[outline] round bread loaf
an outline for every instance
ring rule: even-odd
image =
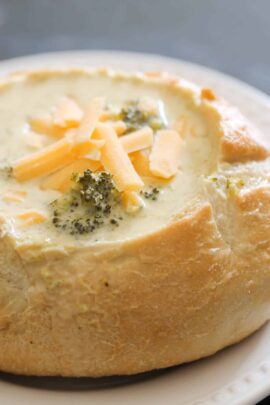
[[[125,219],[125,224],[112,231],[88,235],[65,235],[45,222],[28,227],[22,226],[14,218],[19,215],[21,203],[1,202],[0,279],[0,369],[7,372],[29,375],[100,376],[132,374],[189,362],[212,354],[225,347],[241,340],[262,326],[270,317],[270,162],[268,150],[256,142],[256,130],[237,110],[218,97],[209,89],[201,89],[179,78],[160,73],[131,74],[103,69],[93,70],[72,69],[67,70],[20,73],[2,80],[0,91],[1,167],[12,166],[12,162],[30,152],[23,139],[29,117],[47,110],[59,96],[70,95],[83,103],[96,96],[107,96],[110,102],[145,96],[155,97],[163,101],[170,124],[180,132],[183,143],[179,168],[174,180],[165,185],[160,200],[154,201],[147,207]],[[40,203],[39,181],[21,182],[6,175],[1,175],[2,198],[11,187],[26,189],[34,208]]]

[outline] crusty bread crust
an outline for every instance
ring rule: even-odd
[[[158,231],[130,241],[101,244],[85,247],[46,248],[38,245],[19,245],[11,238],[3,220],[0,248],[0,369],[8,372],[33,375],[92,376],[131,374],[174,365],[205,357],[248,336],[266,322],[270,317],[270,188],[268,151],[251,138],[252,128],[238,112],[207,92],[203,92],[184,81],[162,75],[153,78],[145,76],[143,80],[160,80],[196,101],[197,108],[212,124],[220,146],[219,150],[217,175],[227,176],[221,161],[238,163],[230,166],[230,176],[237,176],[247,161],[252,161],[251,177],[260,171],[257,181],[250,184],[238,193],[230,193],[225,186],[209,182],[203,194],[168,224]],[[221,202],[219,188],[225,193],[226,210]],[[35,74],[58,74],[44,72]]]

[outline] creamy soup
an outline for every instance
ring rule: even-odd
[[[146,81],[137,77],[126,77],[120,74],[74,72],[30,75],[25,78],[15,80],[7,85],[3,85],[0,91],[0,112],[1,138],[0,161],[1,173],[0,180],[1,190],[0,211],[7,224],[9,230],[19,243],[79,244],[126,240],[151,232],[167,224],[197,196],[201,186],[201,176],[208,175],[215,170],[216,145],[212,137],[211,128],[207,127],[200,114],[196,112],[196,105],[180,91],[168,84],[155,81]],[[183,141],[177,173],[168,180],[144,179],[145,186],[139,192],[142,205],[135,213],[128,212],[120,205],[113,207],[111,217],[91,232],[70,234],[69,230],[54,226],[51,205],[53,201],[63,198],[63,194],[56,190],[42,189],[41,185],[46,175],[25,181],[18,181],[7,171],[20,159],[36,152],[40,146],[32,142],[33,131],[28,125],[32,118],[51,111],[61,97],[71,97],[84,110],[94,97],[105,97],[107,111],[113,113],[122,109],[128,102],[141,103],[145,102],[156,103],[163,127],[176,129]],[[32,208],[45,214],[46,220],[40,223],[25,224],[19,216]],[[40,133],[38,139],[43,148],[57,140]],[[155,128],[156,122],[153,126],[154,140],[159,127]],[[8,196],[17,191],[16,201]]]

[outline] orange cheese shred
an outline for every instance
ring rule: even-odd
[[[143,182],[139,176],[136,172],[130,160],[121,143],[121,142],[113,128],[108,124],[99,124],[96,129],[95,136],[97,139],[101,139],[105,141],[104,145],[101,149],[101,162],[107,172],[108,171],[112,175],[116,186],[119,191],[133,191],[138,190],[143,187]]]
[[[30,226],[36,224],[38,224],[43,222],[48,218],[43,213],[37,210],[36,210],[31,209],[17,215],[16,217],[21,220],[23,225],[26,226]]]
[[[74,126],[78,126],[80,123],[83,116],[83,112],[82,111],[76,102],[76,101],[68,97],[61,97],[58,102],[53,109],[52,115],[53,119],[53,123],[58,126],[66,128],[67,127]]]
[[[79,157],[87,156],[88,158],[95,157],[95,160],[100,160],[100,148],[104,145],[104,141],[100,140],[90,139],[80,143],[75,143],[76,133],[72,132],[62,139],[34,153],[23,158],[16,162],[13,168],[14,177],[19,181],[26,181],[38,177],[50,174],[60,168],[72,162]]]
[[[49,114],[43,114],[29,119],[29,124],[30,126],[32,131],[52,137],[57,138],[62,138],[65,134],[66,129],[61,127],[54,124],[52,118]]]
[[[110,123],[113,127],[118,136],[120,136],[126,131],[127,127],[124,121],[118,120],[119,121],[115,121]]]
[[[90,103],[86,109],[80,125],[77,130],[76,133],[77,142],[80,143],[86,141],[90,139],[95,128],[98,123],[104,107],[105,101],[106,100],[102,97],[97,97],[93,99],[92,99]]]
[[[97,159],[92,159],[95,160],[100,160],[100,150],[103,145],[104,145],[104,141],[100,140],[91,139],[80,143],[75,144],[73,148],[72,149],[72,153],[78,157],[83,156],[87,156],[89,159],[91,155],[91,158],[95,156],[97,152],[99,153]]]
[[[130,156],[131,159],[134,167],[136,171],[140,176],[147,177],[152,177],[153,175],[150,169],[149,155],[145,152],[147,151],[139,151],[132,153]]]
[[[101,113],[100,117],[100,121],[104,122],[110,119],[111,117],[111,112],[107,110],[105,110]]]
[[[156,176],[167,179],[175,175],[177,172],[179,166],[181,153],[183,144],[182,140],[177,132],[173,130],[161,130],[157,132],[157,133],[150,157],[150,169],[152,173]]]
[[[138,130],[131,133],[132,134],[122,136],[120,139],[122,145],[127,153],[130,153],[151,147],[153,142],[153,130],[149,127],[145,127],[143,128]]]
[[[92,171],[95,171],[101,168],[100,162],[93,161],[85,158],[82,158],[75,161],[56,172],[51,175],[42,183],[41,188],[42,190],[46,190],[50,189],[58,191],[63,192],[67,191],[72,185],[72,174],[77,173],[81,174],[88,169]]]
[[[65,165],[71,162],[74,158],[71,152],[73,144],[70,138],[64,138],[56,142],[43,149],[23,158],[16,162],[13,168],[13,173],[15,178],[19,181],[25,181],[41,176],[48,174]]]
[[[101,147],[104,145],[105,141],[101,140],[90,139],[92,140],[88,141],[91,143],[91,147],[89,151],[84,155],[87,158],[96,161],[100,161],[101,157]]]
[[[4,195],[3,198],[4,201],[9,202],[20,202],[24,201],[27,194],[27,192],[22,190],[7,190]]]
[[[122,193],[122,203],[127,213],[134,213],[138,211],[139,209],[143,207],[144,203],[142,199],[137,192],[133,191],[126,191]]]

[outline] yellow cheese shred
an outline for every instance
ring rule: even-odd
[[[179,165],[183,142],[179,135],[177,131],[171,130],[161,130],[157,132],[157,133],[150,157],[150,171],[156,176],[167,179],[175,175],[177,172]]]
[[[71,152],[73,144],[72,140],[68,138],[64,138],[56,142],[43,149],[23,158],[16,162],[13,168],[13,173],[15,178],[19,181],[26,181],[31,179],[37,177],[48,174],[65,165],[71,162],[74,158]]]
[[[150,169],[150,165],[149,158],[147,151],[138,151],[131,154],[130,155],[133,165],[136,171],[140,176],[147,177],[152,177],[153,175]]]
[[[105,99],[102,97],[97,97],[93,99],[92,99],[85,111],[84,115],[80,124],[76,132],[76,138],[78,143],[80,143],[86,141],[90,139],[95,128],[98,123],[104,107],[105,103]]]
[[[133,191],[138,190],[143,187],[143,182],[139,176],[136,172],[130,160],[121,143],[121,142],[113,128],[108,124],[99,124],[96,129],[95,134],[96,138],[104,140],[105,142],[104,146],[101,149],[101,162],[107,172],[108,171],[112,175],[116,186],[119,191]]]
[[[122,203],[127,213],[133,213],[137,212],[140,208],[142,208],[144,204],[143,200],[136,191],[126,191],[122,193]]]
[[[110,123],[113,127],[118,136],[120,136],[126,131],[127,127],[124,121],[118,120],[119,121],[114,121]]]
[[[72,149],[72,153],[76,156],[80,157],[81,156],[85,156],[90,157],[92,154],[93,156],[97,153],[95,152],[99,152],[101,148],[104,144],[104,141],[91,139],[80,143],[75,144]],[[101,158],[97,159],[100,160],[100,159]]]
[[[76,102],[76,101],[68,97],[62,97],[55,106],[52,111],[53,123],[58,126],[66,128],[66,127],[75,126],[79,125],[83,116],[83,112],[82,111]]]
[[[24,201],[27,194],[27,192],[22,190],[7,190],[4,194],[3,199],[4,201],[9,202],[20,202]]]
[[[130,153],[145,149],[152,146],[153,140],[153,130],[149,127],[145,127],[143,128],[138,130],[128,135],[125,135],[120,138],[121,142],[122,145],[127,153]]]
[[[36,224],[42,223],[43,222],[47,219],[45,215],[41,212],[37,210],[31,209],[28,210],[17,215],[16,217],[21,220],[23,225],[26,226],[30,226]]]
[[[29,119],[29,124],[31,128],[32,131],[52,137],[57,138],[62,138],[65,134],[66,128],[63,128],[54,124],[52,118],[50,114],[43,114],[38,116]]]
[[[101,155],[100,151],[102,146],[104,145],[105,141],[101,140],[98,140],[92,139],[88,142],[91,143],[91,147],[87,153],[85,155],[86,158],[97,161],[100,161],[101,157]]]
[[[72,185],[72,174],[77,173],[81,174],[88,169],[92,171],[95,171],[101,168],[100,162],[89,160],[91,159],[82,158],[77,160],[76,160],[70,164],[49,176],[41,185],[41,189],[46,190],[51,189],[63,192],[67,191]]]
[[[23,158],[16,162],[13,168],[13,174],[18,181],[26,181],[38,177],[50,174],[60,168],[70,163],[80,157],[87,155],[88,159],[92,155],[99,153],[100,148],[104,145],[104,141],[91,139],[80,143],[75,143],[76,135],[77,134],[71,133],[64,138],[30,155]]]
[[[103,122],[110,121],[112,118],[112,120],[115,119],[115,115],[117,114],[109,110],[105,109],[104,109],[100,117],[100,121]],[[119,112],[120,114],[120,109]]]

